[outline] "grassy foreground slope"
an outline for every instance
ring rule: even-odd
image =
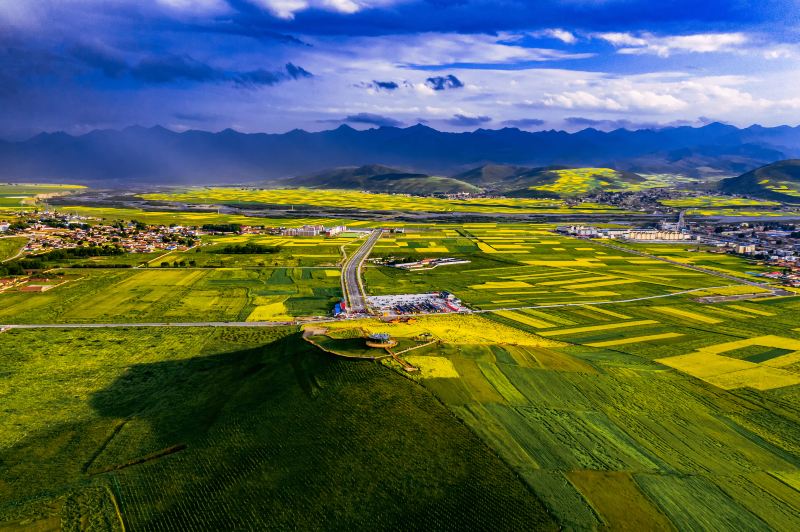
[[[727,193],[751,195],[756,197],[793,203],[800,203],[800,159],[790,159],[773,163],[756,169],[736,177],[723,180],[719,183],[720,190]]]
[[[0,527],[84,528],[185,530],[365,528],[376,529],[488,529],[525,530],[555,527],[540,501],[508,467],[423,388],[372,362],[347,362],[327,357],[302,341],[294,328],[264,330],[192,330],[138,329],[95,331],[10,331],[0,336]]]
[[[0,261],[6,260],[17,255],[17,254],[25,244],[27,240],[26,238],[18,237],[11,237],[7,238],[0,238]]]
[[[340,337],[347,337],[347,328],[357,327],[368,332],[388,331],[400,341],[398,350],[426,331],[438,342],[399,356],[422,370],[413,375],[516,469],[566,530],[799,530],[800,526],[800,340],[796,319],[800,301],[791,297],[704,305],[686,297],[649,302],[504,311],[476,316],[418,318],[414,323],[340,322],[328,325]]]

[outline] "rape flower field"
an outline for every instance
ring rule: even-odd
[[[438,212],[505,213],[602,213],[623,212],[619,209],[598,204],[584,203],[577,207],[567,207],[563,201],[556,199],[498,198],[479,198],[464,200],[452,200],[423,197],[357,192],[345,190],[295,189],[193,188],[180,192],[142,194],[140,197],[146,200],[163,201],[175,201],[196,204],[217,204],[240,205],[254,204],[271,205],[302,205],[348,209],[413,212],[417,211]]]
[[[0,333],[0,470],[0,527],[49,529],[67,522],[111,530],[262,527],[324,529],[343,522],[354,528],[553,530],[560,529],[799,529],[800,521],[800,301],[796,296],[704,303],[703,296],[763,294],[765,289],[554,233],[552,224],[516,223],[402,224],[406,232],[383,235],[371,257],[405,259],[452,257],[470,261],[418,272],[369,263],[363,268],[367,292],[373,295],[449,290],[474,313],[419,316],[407,323],[344,319],[316,324],[330,330],[330,339],[371,358],[362,336],[385,331],[398,340],[398,350],[423,346],[397,356],[420,371],[408,374],[392,361],[345,360],[304,340],[298,327],[120,327],[104,329],[13,329]],[[227,321],[284,321],[303,316],[326,316],[340,297],[340,248],[357,245],[352,238],[291,238],[267,235],[204,236],[200,248],[146,259],[152,264],[136,268],[80,268],[80,260],[53,266],[67,282],[44,293],[0,292],[0,323],[121,323]],[[717,255],[688,243],[663,245],[639,243],[628,247],[749,280],[762,268],[739,257]],[[265,245],[274,252],[257,255],[225,255],[224,246],[249,242]],[[194,267],[171,266],[192,260]]]

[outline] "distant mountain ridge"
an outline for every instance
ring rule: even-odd
[[[751,196],[771,200],[800,204],[800,158],[775,162],[758,168],[736,177],[722,180],[718,185],[721,192]]]
[[[486,163],[534,167],[560,166],[577,167],[606,167],[639,173],[668,172],[699,176],[740,174],[772,161],[800,157],[800,127],[750,127],[742,129],[714,122],[701,128],[683,127],[631,131],[622,129],[609,132],[587,129],[574,133],[559,131],[528,132],[513,128],[456,133],[442,132],[420,125],[405,128],[387,127],[358,131],[346,126],[315,133],[296,130],[281,134],[241,133],[228,129],[217,133],[190,130],[179,134],[161,127],[130,127],[123,130],[97,130],[77,137],[63,133],[44,133],[22,142],[0,141],[0,179],[4,181],[68,181],[92,184],[183,184],[244,183],[309,174],[333,167],[360,166],[377,162],[393,167],[410,168],[409,173],[452,175]]]

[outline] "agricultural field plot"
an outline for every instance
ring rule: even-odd
[[[631,186],[639,183],[634,180],[626,178],[622,172],[607,168],[574,168],[572,169],[554,170],[548,173],[554,175],[554,182],[542,185],[532,186],[530,190],[536,190],[555,193],[561,196],[575,196],[588,193],[594,190],[602,189],[613,190],[626,190]]]
[[[220,236],[207,235],[202,238],[202,246],[186,251],[176,251],[151,262],[150,266],[159,266],[161,262],[193,262],[196,267],[226,268],[289,267],[307,267],[328,266],[335,269],[342,258],[341,247],[359,243],[356,235],[349,237],[291,237],[260,235]],[[225,247],[235,248],[247,244],[253,244],[270,248],[268,253],[225,253]]]
[[[663,200],[658,201],[663,205],[678,208],[699,208],[703,207],[720,208],[757,207],[780,207],[782,203],[774,201],[751,198],[746,198],[730,196],[694,196],[682,198]]]
[[[573,333],[545,337],[553,343],[519,343],[495,328],[496,344],[476,343],[469,336],[452,335],[431,351],[425,350],[408,360],[422,370],[417,379],[516,469],[565,528],[631,528],[700,527],[719,522],[724,529],[746,522],[753,528],[793,529],[800,525],[800,485],[790,488],[777,475],[800,475],[800,453],[796,442],[800,436],[800,410],[780,394],[800,393],[800,385],[761,391],[752,387],[728,391],[651,361],[658,352],[679,352],[687,345],[709,345],[725,340],[725,332],[716,335],[671,323],[660,324],[661,335],[653,334],[654,323],[646,323],[625,305],[617,305],[602,312],[560,309],[535,318],[567,322],[589,329],[593,313],[599,326],[579,334],[624,330],[629,341],[607,346],[568,345],[554,340],[576,341]],[[373,325],[369,330],[383,329],[400,338],[426,330],[436,336],[433,319],[412,325]],[[607,326],[627,321],[634,327],[613,329]],[[643,356],[638,351],[643,345],[651,350]],[[769,422],[780,428],[770,431]]]
[[[767,217],[784,216],[788,214],[796,214],[796,210],[786,207],[780,202],[768,200],[719,195],[710,195],[706,196],[697,196],[664,200],[659,201],[663,205],[675,208],[686,209],[686,214],[692,216],[715,217]]]
[[[800,186],[798,186],[797,182],[792,180],[774,179],[761,179],[758,183],[768,190],[789,196],[800,197]]]
[[[194,188],[179,192],[141,194],[141,198],[154,201],[175,201],[196,204],[226,204],[301,205],[334,208],[384,211],[506,213],[618,213],[623,211],[613,207],[588,203],[577,207],[567,207],[562,200],[553,199],[501,198],[480,198],[465,200],[451,200],[423,197],[367,193],[344,190],[296,189],[247,189],[225,188]]]
[[[556,340],[650,359],[724,389],[749,388],[768,390],[800,384],[800,335],[791,330],[794,315],[800,308],[800,302],[795,297],[734,303],[700,304],[685,296],[654,304],[647,302],[519,312],[501,312],[490,314],[494,319]]]
[[[468,224],[458,229],[444,229],[438,233],[410,230],[402,237],[379,242],[376,253],[403,257],[450,256],[467,259],[470,263],[420,272],[370,267],[366,269],[365,278],[369,293],[379,295],[447,290],[455,294],[474,309],[499,309],[540,305],[632,299],[700,288],[733,284],[727,280],[659,261],[608,249],[588,241],[553,234],[547,225],[516,225]],[[739,274],[752,268],[739,258],[724,256],[723,267],[714,268]],[[691,263],[705,266],[717,259],[717,255],[693,252]]]
[[[476,252],[478,248],[472,240],[456,228],[440,226],[428,226],[420,228],[409,228],[406,233],[383,235],[372,250],[371,257],[386,257],[391,256],[412,261],[427,257],[448,256],[460,256]]]
[[[748,275],[748,272],[766,272],[771,270],[746,259],[720,252],[718,249],[694,244],[669,244],[637,243],[629,242],[615,242],[616,245],[648,253],[648,254],[669,259],[675,261],[725,273],[740,276],[746,279],[764,281],[755,276]]]
[[[725,208],[695,208],[686,210],[686,215],[690,216],[713,217],[736,217],[757,218],[764,217],[764,218],[785,216],[789,215],[794,216],[798,216],[798,211],[794,209],[775,210],[755,209],[741,208],[743,209]]]
[[[38,184],[0,184],[0,208],[5,208],[11,210],[15,210],[28,207],[36,203],[37,199],[45,199],[49,197],[65,195],[79,191],[85,187],[78,185]]]
[[[0,323],[88,323],[99,322],[122,323],[180,321],[284,321],[294,316],[325,315],[341,296],[338,271],[325,269],[278,268],[261,270],[225,269],[209,270],[174,268],[149,268],[130,270],[68,270],[67,283],[44,293],[3,292],[0,296]]]
[[[763,325],[758,319],[743,318],[750,331],[727,315],[713,314],[731,323],[717,333],[686,326],[687,315],[706,317],[706,306],[687,301],[657,309],[644,304],[548,309],[535,313],[495,313],[478,316],[425,317],[412,324],[385,324],[374,321],[333,324],[336,331],[356,327],[363,332],[387,332],[400,341],[428,332],[440,342],[406,358],[421,371],[410,375],[433,393],[521,475],[562,526],[569,529],[697,527],[732,529],[744,522],[751,528],[793,529],[800,525],[800,483],[793,487],[780,479],[800,475],[800,409],[792,399],[800,396],[800,384],[760,390],[752,386],[727,390],[661,364],[660,356],[729,342],[734,330],[740,335],[756,335]],[[790,299],[738,304],[740,314],[758,317],[766,313],[791,321],[790,309],[798,303]],[[758,344],[789,349],[800,347],[800,334],[794,338],[739,340],[728,352]],[[797,353],[771,355],[787,368]],[[735,307],[725,304],[718,306],[734,316]],[[659,314],[665,307],[679,312]],[[662,314],[662,323],[649,317]],[[509,333],[507,328],[518,328],[521,333]]]
[[[694,185],[698,182],[696,178],[685,176],[678,174],[638,174],[645,179],[640,183],[634,183],[628,184],[627,190],[632,191],[640,190],[650,188],[673,188],[677,189],[686,188],[687,185]]]
[[[324,355],[302,340],[296,329],[129,329],[109,330],[10,331],[0,335],[0,461],[0,524],[11,529],[50,529],[74,522],[74,529],[287,529],[365,528],[555,530],[557,526],[541,502],[503,461],[424,389],[377,363],[345,361]]]
[[[135,220],[152,225],[167,225],[174,224],[190,226],[201,226],[205,224],[233,224],[278,227],[298,227],[308,224],[314,225],[319,224],[328,226],[347,225],[356,227],[366,222],[356,220],[338,219],[318,217],[303,217],[281,218],[255,217],[231,214],[223,214],[211,211],[148,210],[132,208],[110,207],[97,207],[78,205],[57,205],[58,212],[89,217],[96,220],[102,220],[106,222],[112,222],[116,220]],[[92,224],[92,219],[87,222]]]

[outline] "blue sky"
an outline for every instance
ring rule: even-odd
[[[450,131],[508,127],[525,129],[640,128],[724,121],[738,125],[800,124],[800,0],[683,0],[655,2],[620,0],[511,1],[457,0],[0,0],[0,137],[21,138],[43,130],[82,133],[95,129],[158,124],[177,130],[194,129],[281,132],[293,129],[324,130],[346,123],[357,128],[412,125],[419,122]]]

